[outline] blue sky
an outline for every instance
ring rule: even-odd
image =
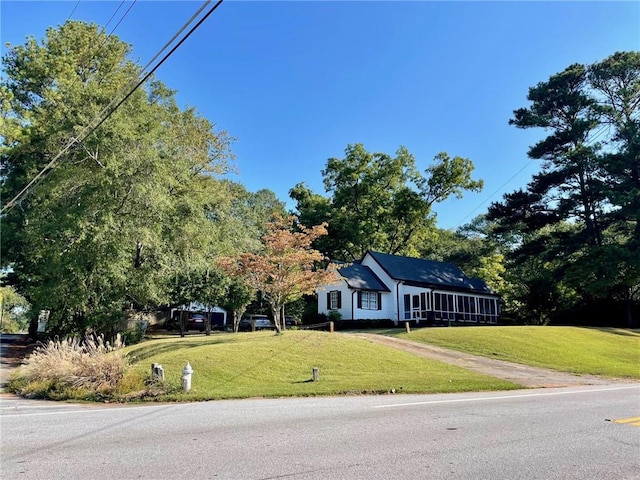
[[[155,76],[177,92],[179,103],[191,106],[237,139],[233,147],[239,174],[232,177],[252,191],[269,187],[282,201],[288,201],[288,190],[301,181],[323,194],[321,171],[329,157],[342,157],[346,144],[363,143],[368,150],[393,153],[403,144],[413,153],[421,170],[427,167],[439,151],[470,158],[476,166],[475,176],[486,181],[483,193],[467,193],[462,200],[453,199],[436,206],[439,227],[453,228],[486,211],[490,202],[526,184],[540,166],[526,157],[527,148],[545,132],[520,130],[508,125],[513,110],[527,105],[527,89],[573,63],[592,63],[620,50],[640,50],[640,2],[301,2],[255,2],[227,0],[157,72]],[[1,1],[1,43],[22,44],[26,36],[42,37],[47,27],[60,25],[69,17],[105,25],[121,2],[91,1]],[[133,46],[133,58],[145,65],[196,10],[202,2],[137,1],[114,33]],[[107,28],[110,32],[132,2],[125,2]]]

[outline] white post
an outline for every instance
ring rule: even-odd
[[[153,363],[151,367],[151,372],[152,380],[157,381],[164,381],[164,370],[161,364],[159,364]]]
[[[183,391],[187,392],[191,390],[191,385],[193,370],[189,362],[187,362],[183,370],[182,375],[182,387]]]

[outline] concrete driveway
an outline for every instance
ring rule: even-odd
[[[362,333],[349,334],[377,344],[399,349],[421,356],[429,358],[515,383],[530,388],[543,388],[588,385],[609,385],[613,383],[638,383],[632,380],[604,378],[591,375],[578,375],[541,368],[464,353],[439,347],[383,335]]]

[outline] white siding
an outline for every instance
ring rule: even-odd
[[[354,292],[353,299],[355,308],[354,311],[354,319],[360,319],[364,320],[369,319],[388,319],[395,320],[395,302],[392,293],[388,292],[380,292],[381,304],[381,309],[379,310],[361,309],[357,308],[357,292]]]
[[[380,316],[360,316],[359,318],[389,319],[395,322],[398,320],[397,286],[398,282],[390,277],[371,256],[367,252],[361,263],[371,269],[378,277],[390,290],[390,292],[382,292],[382,310],[378,312]],[[371,312],[363,310],[360,312]]]
[[[327,293],[336,290],[341,292],[341,307],[338,311],[345,320],[351,319],[352,311],[352,297],[351,293],[345,281],[343,280],[339,283],[321,287],[317,290],[318,298],[318,314],[328,314],[330,309],[328,308],[327,301]]]

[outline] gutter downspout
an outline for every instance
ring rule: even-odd
[[[396,301],[397,319],[395,323],[397,327],[400,321],[400,311],[399,292],[399,287],[401,282],[397,282],[396,285]]]
[[[354,294],[358,293],[357,292],[355,289],[352,293],[351,310],[352,316],[352,320],[356,320],[354,310],[355,310],[354,303]]]

